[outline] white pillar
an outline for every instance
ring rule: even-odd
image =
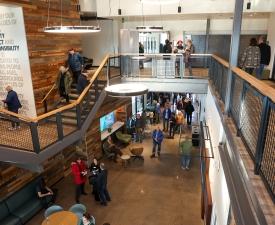
[[[270,17],[268,26],[268,30],[267,41],[269,41],[269,44],[271,48],[271,58],[269,66],[266,68],[270,69],[270,79],[271,77],[272,71],[273,67],[272,69],[274,63],[275,51],[275,31],[274,27],[275,15],[275,11],[272,13],[270,13]]]

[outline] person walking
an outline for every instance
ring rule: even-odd
[[[192,40],[188,39],[186,43],[185,51],[185,55],[184,62],[189,71],[189,76],[193,76],[191,64],[192,61],[194,61],[194,59],[190,59],[190,56],[195,53],[195,48],[192,42]]]
[[[153,125],[154,115],[154,114],[153,110],[150,110],[149,115],[150,121],[150,125]]]
[[[187,125],[191,125],[192,119],[192,113],[194,112],[194,108],[190,100],[189,101],[188,103],[185,107],[185,111],[187,119]]]
[[[67,105],[69,102],[69,94],[71,93],[71,89],[72,79],[70,74],[63,65],[59,69],[59,73],[55,82],[55,87],[56,85],[59,91],[60,97],[64,97],[66,100]]]
[[[74,48],[71,48],[68,50],[69,54],[68,59],[67,70],[71,69],[73,73],[73,77],[74,81],[73,82],[77,84],[78,78],[81,74],[82,69],[84,62],[82,55],[80,53],[76,52]]]
[[[84,195],[88,195],[87,194],[84,190],[85,183],[87,179],[86,175],[87,173],[86,167],[85,166],[83,162],[80,157],[76,157],[76,158],[72,163],[72,172],[74,176],[76,184],[75,197],[75,199],[78,204],[80,203],[79,198],[80,198],[80,194]]]
[[[256,70],[256,75],[257,79],[261,80],[261,76],[265,66],[268,66],[270,62],[271,54],[271,50],[270,46],[266,44],[266,36],[261,36],[259,40],[259,42],[258,46],[260,49],[261,56],[260,65]]]
[[[259,68],[260,66],[261,58],[261,54],[260,49],[257,45],[257,41],[256,38],[251,38],[250,41],[249,45],[244,51],[242,58],[241,57],[240,67],[244,68],[245,72],[250,73],[248,74],[252,75],[255,68]]]
[[[161,148],[161,144],[163,140],[163,133],[160,129],[159,126],[156,126],[156,129],[154,130],[152,134],[153,144],[152,155],[149,157],[153,158],[155,157],[156,145],[158,145],[158,156],[160,156]]]
[[[18,96],[16,92],[14,91],[13,90],[11,85],[10,84],[6,86],[6,90],[8,93],[6,99],[2,99],[3,102],[7,104],[7,106],[8,110],[14,113],[18,114],[18,111],[22,106],[18,98]],[[11,120],[11,127],[7,129],[11,131],[13,130],[20,129],[20,122]],[[14,116],[10,116],[17,119],[19,119],[18,118]]]
[[[89,73],[87,70],[83,70],[80,76],[79,76],[76,89],[77,89],[77,94],[80,96],[86,87],[89,85],[90,81],[91,80],[87,80]],[[91,95],[89,91],[87,91],[85,95],[80,104],[81,111],[82,110],[84,99],[86,102],[84,108],[89,108],[90,106]]]
[[[141,119],[139,114],[137,114],[136,123],[135,127],[136,129],[136,141],[142,143],[142,132],[144,128],[143,119]]]
[[[181,111],[178,111],[178,114],[176,116],[176,125],[175,130],[176,132],[178,128],[181,127],[181,129],[183,124],[184,124],[184,118]],[[182,129],[182,133],[185,133],[183,129]],[[180,130],[179,131],[180,133]]]
[[[155,111],[156,123],[157,125],[160,121],[160,103],[157,102],[155,107]]]
[[[171,110],[168,105],[167,107],[166,105],[166,110],[165,108],[162,114],[163,122],[163,131],[168,131],[169,122],[171,118]]]
[[[170,125],[170,129],[169,138],[175,139],[174,138],[175,131],[176,121],[175,114],[173,111],[171,114]]]
[[[189,169],[190,160],[191,150],[193,146],[192,142],[189,141],[189,136],[186,136],[185,139],[185,141],[182,141],[180,144],[181,149],[182,147],[182,169],[190,170]]]
[[[100,204],[104,206],[108,206],[107,205],[106,199],[107,201],[111,201],[111,198],[108,191],[107,187],[108,171],[105,167],[105,165],[104,163],[100,163],[100,167],[101,171],[98,176],[97,179],[99,182],[100,180],[101,186],[100,194],[101,202]]]

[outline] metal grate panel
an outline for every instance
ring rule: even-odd
[[[243,83],[243,80],[241,79],[234,73],[232,79],[231,95],[230,110],[230,115],[235,123],[236,124],[238,124],[239,111],[240,105],[241,96]]]
[[[272,193],[273,197],[275,197],[275,181],[274,177],[275,171],[275,124],[275,105],[272,103],[270,110],[270,112],[265,140],[264,150],[263,153],[261,165],[260,169],[265,180]]]
[[[261,94],[255,94],[251,89],[253,88],[249,88],[247,83],[244,99],[241,118],[240,127],[241,134],[243,138],[247,145],[248,149],[254,158],[255,158],[256,146],[257,146],[259,131],[261,118],[263,101],[260,95]]]
[[[227,92],[227,88],[228,74],[228,68],[224,66],[223,67],[223,81],[221,87],[221,96],[220,96],[224,104],[225,104],[225,101]]]
[[[216,90],[219,94],[221,97],[221,87],[222,83],[223,71],[223,65],[219,63],[218,62],[217,70],[217,74],[215,86]]]

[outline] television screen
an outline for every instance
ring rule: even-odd
[[[100,119],[100,131],[102,132],[107,129],[107,128],[113,124],[114,124],[114,112],[112,112],[106,115],[101,118]]]

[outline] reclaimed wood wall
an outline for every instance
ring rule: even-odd
[[[43,94],[46,94],[50,89],[54,83],[60,66],[66,66],[66,62],[68,57],[68,49],[72,47],[76,49],[78,52],[82,52],[81,38],[80,34],[52,34],[43,32],[43,28],[47,26],[49,0],[33,0],[29,1],[23,0],[0,0],[0,3],[22,6],[24,18],[27,42],[28,47],[32,79],[34,89],[37,112],[38,115],[43,112],[43,104],[38,104],[43,98]],[[62,25],[80,25],[80,17],[77,8],[78,0],[62,0]],[[60,25],[61,0],[50,0],[49,19],[48,25]],[[54,92],[47,98],[48,105],[53,105],[58,92]]]

